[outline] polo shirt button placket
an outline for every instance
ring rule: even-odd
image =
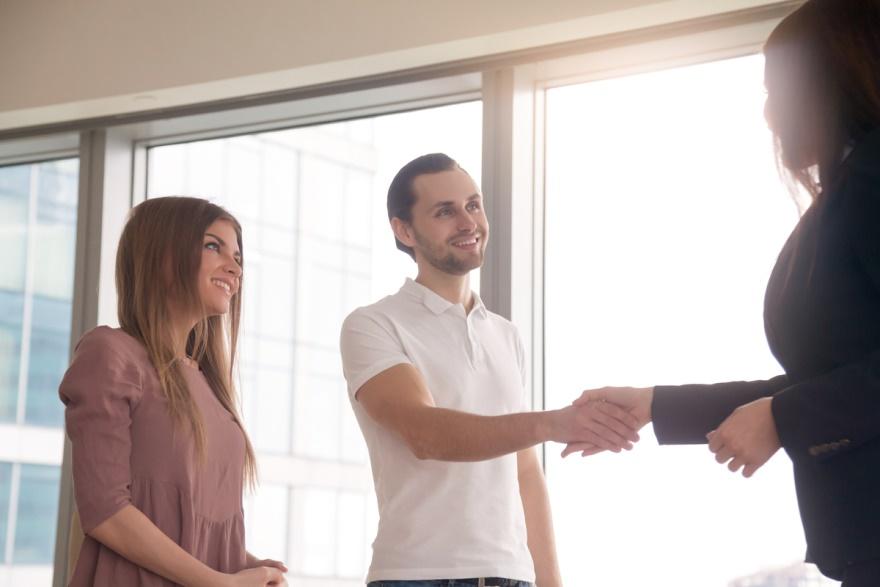
[[[476,365],[478,361],[479,347],[477,339],[475,335],[473,326],[471,322],[471,318],[469,315],[466,320],[466,330],[469,346],[469,353],[472,364]]]

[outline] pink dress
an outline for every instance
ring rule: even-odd
[[[246,567],[242,498],[245,445],[243,434],[230,413],[221,406],[199,369],[185,367],[186,382],[201,413],[206,433],[206,452],[204,462],[196,456],[194,439],[189,427],[173,425],[162,396],[157,373],[148,358],[145,348],[136,340],[118,329],[98,327],[82,337],[58,391],[65,406],[66,430],[72,442],[74,494],[85,537],[70,586],[167,586],[173,583],[137,565],[88,536],[89,532],[130,503],[144,513],[157,527],[190,554],[215,570],[232,574]]]

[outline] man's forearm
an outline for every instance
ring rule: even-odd
[[[425,407],[413,412],[406,426],[401,432],[407,444],[417,458],[447,461],[478,461],[490,459],[513,453],[551,439],[551,434],[558,411],[517,413],[498,416],[484,416],[436,407]]]

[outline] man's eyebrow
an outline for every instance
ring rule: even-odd
[[[220,245],[224,247],[227,246],[226,242],[220,237],[217,235],[206,231],[205,235],[214,238],[218,241]],[[234,256],[241,257],[241,253],[239,251],[235,251],[233,254]]]
[[[429,209],[433,209],[454,204],[454,201],[448,200],[450,201],[443,201],[436,203]],[[482,197],[480,193],[475,193],[467,198],[467,201],[472,201],[477,199],[481,199]]]

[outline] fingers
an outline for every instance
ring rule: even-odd
[[[719,464],[723,464],[730,460],[734,455],[733,451],[727,446],[722,446],[715,454],[715,459]]]
[[[732,472],[736,473],[739,469],[745,465],[743,459],[739,457],[734,457],[728,465],[728,469]]]
[[[725,442],[723,435],[716,430],[706,435],[709,442],[709,450],[714,453],[716,461],[720,464],[727,463],[727,467],[730,471],[735,473],[741,469],[744,477],[749,478],[765,463],[761,462],[751,462],[751,457],[747,456],[746,451],[737,452],[729,442]]]
[[[262,568],[266,571],[264,576],[266,584],[269,585],[280,585],[284,580],[283,574],[279,569],[272,567],[267,566],[263,566]]]
[[[613,452],[618,453],[625,448],[628,450],[632,447],[627,441],[612,431],[600,425],[594,425],[593,429],[586,430],[582,432],[583,439],[588,442],[599,448]]]
[[[706,436],[707,437],[709,450],[716,454],[721,447],[723,443],[721,436],[717,435],[717,429],[709,432]]]
[[[623,411],[615,406],[609,406],[602,402],[589,402],[578,407],[578,420],[586,435],[578,435],[580,440],[586,440],[600,447],[617,452],[621,449],[631,450],[632,442],[638,439],[635,430],[625,425],[618,419],[609,415],[609,413],[619,413]]]
[[[639,423],[636,417],[629,412],[612,403],[600,401],[593,404],[597,411],[608,417],[603,423],[612,428],[621,435],[636,443],[639,439],[638,431]]]
[[[600,449],[595,447],[591,449],[586,449],[582,451],[581,455],[582,457],[586,457],[590,456],[603,452],[602,449]]]
[[[759,464],[749,464],[744,467],[743,471],[743,475],[745,478],[749,478],[763,465]]]
[[[571,454],[578,452],[594,454],[602,450],[591,443],[585,442],[574,442],[566,445],[565,449],[561,452],[561,457],[564,458]],[[587,456],[585,453],[583,456]],[[596,452],[589,452],[594,451]]]

